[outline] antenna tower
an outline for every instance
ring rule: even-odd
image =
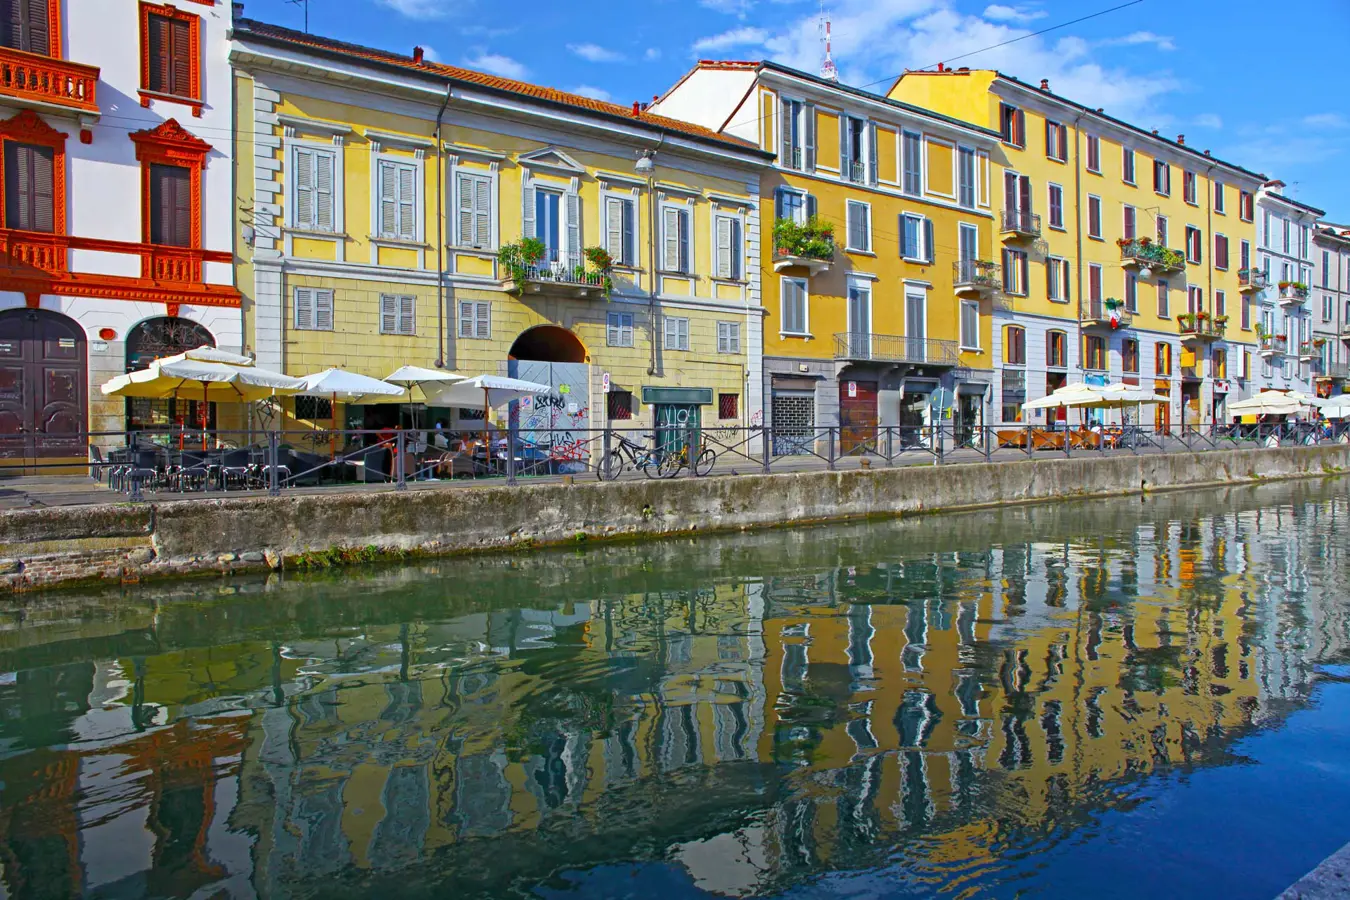
[[[831,54],[831,22],[828,14],[825,9],[824,0],[821,1],[821,9],[820,29],[824,46],[824,56],[820,71],[820,76],[829,81],[838,82],[839,78],[838,71]]]

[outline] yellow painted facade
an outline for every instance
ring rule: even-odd
[[[1066,380],[1134,381],[1169,397],[1156,414],[1158,424],[1219,420],[1225,397],[1238,398],[1252,376],[1256,350],[1256,302],[1239,270],[1256,264],[1252,198],[1264,177],[1169,139],[1131,125],[995,71],[960,69],[908,72],[894,84],[888,96],[999,130],[1001,139],[993,162],[1003,171],[995,188],[1009,310],[1000,320],[996,364],[1026,371],[1023,399],[1037,399]],[[1170,261],[1140,250],[1140,237],[1178,252]],[[1011,252],[1025,270],[1027,278],[1006,281]],[[1050,331],[1067,336],[1066,353],[1050,352]],[[1014,404],[1004,401],[1002,419],[1011,421]]]
[[[401,365],[440,366],[458,374],[520,374],[527,360],[582,366],[563,375],[563,393],[582,401],[567,408],[567,428],[651,427],[655,407],[642,396],[649,389],[697,389],[704,424],[746,426],[760,409],[759,372],[759,179],[767,157],[748,144],[688,130],[602,104],[522,86],[478,86],[444,66],[433,72],[406,57],[346,58],[340,86],[296,33],[244,22],[235,49],[240,134],[255,134],[241,151],[241,246],[252,245],[238,266],[252,344],[260,362],[299,375],[335,366],[380,378]],[[545,237],[557,259],[532,272],[521,291],[497,251],[536,233]],[[579,269],[595,273],[583,250],[603,246],[615,260],[612,293],[573,274]],[[655,163],[650,178],[634,166],[645,151]],[[606,374],[613,396],[603,397]]]

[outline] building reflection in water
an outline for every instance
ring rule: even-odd
[[[637,859],[674,859],[707,891],[741,896],[790,886],[825,870],[881,864],[903,846],[916,881],[953,892],[997,875],[1010,848],[1044,847],[1134,798],[1138,779],[1164,768],[1224,763],[1234,738],[1281,718],[1307,697],[1317,663],[1347,650],[1347,503],[1344,494],[1277,504],[1251,502],[1228,515],[1150,506],[1125,521],[1024,512],[1016,525],[975,526],[918,540],[897,525],[784,532],[669,549],[639,590],[597,590],[563,559],[547,585],[501,564],[469,585],[458,581],[455,562],[328,582],[283,583],[202,606],[154,601],[95,621],[13,619],[0,648],[0,821],[1,882],[8,897],[322,895],[327,884],[365,891],[452,885],[466,894],[498,895],[569,869]]]

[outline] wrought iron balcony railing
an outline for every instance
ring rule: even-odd
[[[1039,237],[1041,233],[1041,217],[1028,210],[1016,209],[1005,209],[1002,214],[1002,233],[1023,237]]]
[[[1133,321],[1133,312],[1126,308],[1122,302],[1109,299],[1090,299],[1083,302],[1080,312],[1080,326],[1085,327],[1099,326],[1113,328],[1128,327]]]
[[[1268,279],[1264,270],[1256,268],[1241,268],[1238,272],[1240,290],[1244,292],[1251,292],[1264,290],[1268,285]]]
[[[1227,319],[1213,316],[1205,313],[1183,313],[1177,317],[1182,337],[1186,338],[1213,341],[1225,339]]]
[[[953,263],[953,275],[954,287],[958,292],[969,291],[981,292],[1002,289],[1001,266],[995,262],[982,260],[958,260]]]
[[[1121,251],[1121,261],[1123,266],[1149,270],[1154,273],[1162,275],[1179,273],[1185,270],[1186,263],[1185,256],[1179,251],[1170,249],[1147,238],[1117,241]]]
[[[955,367],[959,360],[959,348],[956,341],[880,334],[848,332],[835,334],[835,359],[839,361],[904,363]]]

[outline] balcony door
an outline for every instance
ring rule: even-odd
[[[959,230],[959,240],[960,280],[967,283],[974,281],[977,274],[975,264],[978,257],[978,230],[975,226],[961,224]]]
[[[926,361],[926,294],[915,292],[906,294],[906,357],[908,361]]]
[[[54,55],[50,42],[51,27],[49,22],[50,0],[0,0],[0,46],[46,56]]]
[[[872,312],[871,307],[871,287],[867,283],[851,282],[848,291],[848,338],[850,346],[850,357],[854,359],[871,359]]]

